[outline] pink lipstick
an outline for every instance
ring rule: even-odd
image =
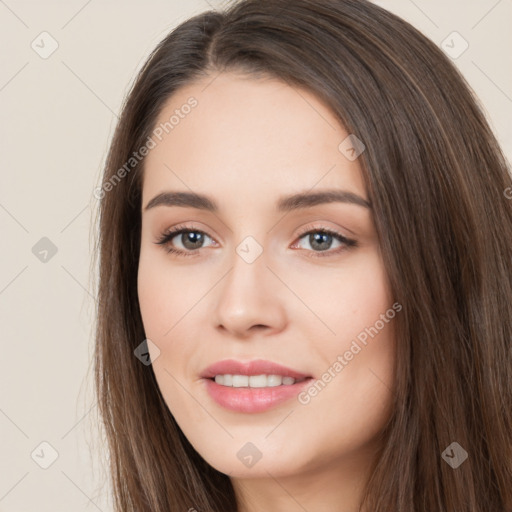
[[[222,360],[208,367],[201,374],[209,395],[218,405],[233,411],[247,413],[254,413],[266,411],[292,398],[302,391],[314,378],[310,375],[267,360],[257,360],[245,362],[233,360]]]

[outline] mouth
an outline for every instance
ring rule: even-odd
[[[313,378],[309,376],[297,378],[275,374],[244,375],[240,374],[220,374],[207,378],[207,379],[221,386],[233,388],[269,388],[285,386],[292,386]]]
[[[311,375],[271,361],[262,359],[245,361],[230,359],[219,361],[204,369],[200,376],[205,384],[205,390],[212,400],[225,409],[240,413],[261,413],[290,401],[308,386],[313,379]]]
[[[203,370],[199,377],[215,380],[217,384],[236,387],[269,387],[281,385],[289,385],[302,380],[313,377],[308,374],[271,361],[262,359],[246,361],[242,361],[231,359],[216,362]]]
[[[205,391],[216,404],[227,410],[238,413],[263,413],[280,405],[288,403],[307,388],[313,380],[313,377],[305,377],[295,380],[294,378],[272,374],[248,375],[240,375],[220,374],[213,377],[201,379],[205,382]]]
[[[204,370],[200,376],[205,384],[205,391],[214,402],[224,409],[239,413],[262,413],[278,406],[287,404],[309,385],[315,377],[271,361],[257,360],[246,362],[229,359],[215,363]]]

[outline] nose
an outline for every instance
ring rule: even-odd
[[[254,261],[250,264],[235,252],[231,269],[217,287],[216,305],[214,317],[217,328],[229,333],[234,337],[246,339],[251,336],[251,333],[260,332],[266,336],[281,331],[286,326],[286,313],[285,304],[286,296],[283,284],[268,267],[264,252]]]

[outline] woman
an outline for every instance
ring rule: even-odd
[[[183,23],[159,44],[140,72],[124,106],[97,197],[101,199],[99,245],[100,273],[95,365],[97,391],[108,442],[116,511],[290,511],[512,511],[512,282],[509,268],[512,256],[512,180],[507,163],[472,92],[458,71],[437,47],[406,22],[365,0],[247,0],[236,3],[226,13],[206,12]]]

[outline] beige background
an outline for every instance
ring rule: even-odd
[[[0,363],[0,512],[112,511],[108,490],[99,488],[104,478],[91,454],[96,411],[89,365],[93,349],[92,328],[94,320],[93,275],[89,273],[93,215],[98,204],[91,193],[100,181],[101,169],[125,92],[150,51],[177,24],[196,13],[221,5],[220,1],[153,0],[149,2],[111,0],[33,1],[0,0],[0,37],[3,50],[0,71],[1,144],[0,221],[2,240],[0,275],[0,305],[2,356]],[[483,103],[491,123],[507,155],[511,157],[512,68],[508,56],[512,43],[512,0],[380,0],[376,2],[406,19],[439,45],[455,30],[470,44],[468,49],[455,61]],[[30,46],[34,40],[39,52],[51,50],[52,38],[58,42],[58,49],[45,60]],[[58,251],[54,254],[41,252],[49,243],[45,236]],[[52,462],[52,449],[58,457],[46,470],[40,466]],[[44,30],[51,35],[38,37]]]

